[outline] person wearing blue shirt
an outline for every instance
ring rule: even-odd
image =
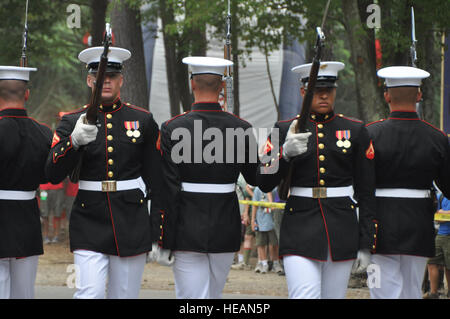
[[[273,262],[273,271],[278,273],[283,271],[283,270],[279,262],[278,249],[278,242],[274,228],[274,222],[270,208],[252,206],[252,228],[255,232],[257,250],[258,254],[258,262],[255,269],[255,272],[264,274],[269,270],[266,249],[269,248],[270,257]],[[257,186],[254,191],[253,201],[264,201],[273,202],[272,192],[264,193]]]

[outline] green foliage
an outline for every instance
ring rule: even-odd
[[[28,48],[27,53],[29,65],[39,69],[31,77],[31,98],[28,105],[32,115],[49,124],[55,122],[58,111],[71,109],[88,101],[84,67],[77,59],[78,53],[83,49],[82,38],[89,29],[91,22],[91,0],[44,0],[36,1],[30,0],[28,20]],[[321,22],[326,0],[231,0],[233,20],[233,34],[239,38],[239,46],[232,47],[245,67],[245,59],[251,59],[252,51],[256,48],[269,55],[291,39],[309,43],[308,56],[310,58],[316,36],[315,29]],[[382,26],[375,34],[381,42],[383,53],[383,65],[409,62],[410,32],[410,5],[415,7],[418,44],[419,67],[430,68],[430,54],[439,57],[441,32],[450,29],[450,0],[358,0],[362,16],[360,21],[354,21],[365,27],[369,34],[374,31],[366,28],[365,19],[370,14],[365,12],[365,6],[373,2],[381,7]],[[214,40],[224,44],[226,35],[227,0],[115,0],[111,3],[128,4],[135,8],[145,7],[142,18],[154,20],[165,15],[168,19],[164,31],[175,44],[178,63],[180,57],[200,52]],[[328,19],[325,27],[327,59],[337,59],[348,65],[341,75],[338,102],[344,105],[342,112],[355,116],[354,75],[349,59],[358,52],[351,52],[342,22],[342,2],[352,0],[333,0],[331,4]],[[25,14],[25,0],[1,0],[0,5],[0,33],[1,65],[18,65],[22,47],[22,37]],[[81,29],[69,29],[65,23],[70,13],[65,12],[71,2],[80,5],[82,9]],[[439,83],[439,60],[434,65],[432,81],[436,87]],[[433,49],[424,44],[431,36],[434,41]],[[431,100],[440,101],[438,88]]]
[[[69,29],[66,23],[67,17],[71,14],[66,12],[66,7],[74,1],[59,1],[44,0],[40,1],[29,1],[28,18],[28,45],[27,50],[28,66],[38,68],[38,72],[32,72],[29,84],[31,95],[27,105],[30,115],[52,126],[58,119],[58,112],[73,109],[87,102],[86,86],[83,71],[83,67],[77,58],[79,52],[85,48],[82,42],[82,37],[88,29],[90,18],[90,10],[86,5],[89,1],[76,1],[82,6],[81,19],[81,29]],[[18,66],[22,50],[22,37],[24,29],[25,15],[25,0],[5,0],[0,3],[0,34],[1,38],[0,47],[2,53],[0,57],[0,65]]]

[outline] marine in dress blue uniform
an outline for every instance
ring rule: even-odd
[[[105,282],[108,277],[108,298],[137,298],[147,254],[159,235],[160,211],[159,196],[161,177],[161,156],[156,144],[159,136],[158,126],[149,110],[124,102],[120,98],[120,88],[123,78],[121,71],[123,62],[131,56],[130,51],[120,48],[111,47],[102,96],[103,102],[98,109],[96,125],[84,124],[80,121],[86,112],[87,105],[64,116],[56,130],[46,168],[51,182],[58,183],[65,179],[72,171],[83,155],[79,186],[79,190],[72,209],[69,228],[70,236],[70,249],[74,253],[75,263],[80,269],[80,286],[75,294],[75,298],[104,298]],[[88,84],[92,85],[103,47],[93,47],[80,52],[79,59],[89,67]],[[148,200],[151,199],[151,214],[149,217]],[[119,91],[114,93],[115,86],[119,85]]]
[[[39,185],[47,182],[44,171],[46,159],[50,149],[52,133],[51,129],[28,116],[27,111],[24,105],[30,94],[26,86],[29,80],[29,73],[37,70],[34,68],[0,66],[0,298],[11,298],[15,299],[34,298],[34,286],[38,263],[38,256],[43,254],[43,246],[41,230],[40,215],[36,193]]]
[[[353,262],[361,250],[367,253],[375,248],[376,230],[374,189],[375,185],[372,144],[365,126],[361,121],[343,116],[334,112],[334,101],[336,92],[338,72],[345,67],[341,62],[321,62],[309,120],[305,123],[308,133],[295,133],[293,129],[298,118],[277,122],[265,148],[266,157],[262,160],[261,169],[257,171],[258,185],[265,192],[271,192],[287,173],[291,160],[294,166],[290,187],[290,195],[287,200],[280,232],[280,255],[283,259],[284,263],[290,298],[344,298]],[[310,64],[294,67],[293,72],[299,73],[302,83],[302,95],[309,80]],[[294,157],[289,155],[291,149],[301,149]],[[298,135],[300,140],[294,143]]]
[[[167,212],[163,217],[163,225],[160,238],[161,246],[167,250],[171,250],[175,257],[173,268],[177,298],[221,298],[223,288],[234,257],[234,253],[240,249],[241,225],[239,205],[235,189],[238,177],[241,172],[247,182],[254,185],[258,163],[256,142],[249,123],[222,109],[218,101],[223,84],[222,77],[226,66],[233,63],[227,60],[204,57],[190,57],[182,60],[192,68],[192,85],[195,101],[190,112],[182,114],[163,123],[161,127],[161,150],[163,157],[163,168],[166,184],[164,188],[167,196]],[[220,141],[221,146],[210,153],[223,154],[218,158],[209,161],[205,156],[212,140]],[[247,135],[237,135],[231,139],[227,139],[226,129],[252,133]],[[215,132],[215,136],[208,138],[202,138],[208,132]],[[187,147],[182,151],[177,147],[182,144]],[[186,156],[190,145],[191,153]],[[188,133],[180,138],[182,132]],[[178,154],[184,158],[177,159]]]
[[[391,112],[388,118],[368,125],[368,130],[375,148],[376,188],[376,205],[379,229],[376,254],[372,255],[372,262],[379,266],[379,283],[371,288],[371,298],[395,298],[422,299],[421,286],[428,256],[433,258],[435,251],[433,218],[435,211],[430,193],[434,181],[446,197],[450,196],[450,160],[449,141],[446,134],[420,118],[416,112],[416,103],[423,97],[420,91],[421,81],[431,75],[427,72],[418,68],[396,66],[378,70],[378,77],[385,79],[386,85],[385,98],[390,107]]]

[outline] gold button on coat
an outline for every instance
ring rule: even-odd
[[[112,141],[113,140],[113,136],[112,135],[108,135],[107,137],[108,141]]]
[[[318,128],[321,129],[323,129],[323,124],[318,124]]]
[[[325,185],[325,181],[324,180],[320,180],[320,182],[319,182],[321,186],[324,186]]]
[[[320,173],[323,174],[326,172],[326,169],[322,167],[321,169],[320,167]]]
[[[319,158],[320,161],[325,161],[325,156],[324,155],[320,155]]]
[[[115,174],[111,171],[108,172],[108,177],[112,178],[114,175]]]
[[[106,115],[107,119],[111,119],[112,118],[112,114],[108,114]]]
[[[108,152],[111,153],[114,151],[114,148],[110,146],[109,148],[108,146]]]
[[[321,143],[321,144],[318,145],[319,149],[324,149],[325,147],[325,145]]]
[[[110,129],[114,126],[110,123],[108,123],[107,126],[108,129]]]
[[[323,133],[319,133],[318,136],[319,138],[323,138],[324,136],[324,134]]]

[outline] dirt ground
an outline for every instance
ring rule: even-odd
[[[63,236],[64,240],[58,243],[44,245],[44,255],[40,256],[37,276],[36,281],[36,285],[49,286],[66,286],[73,274],[73,255],[69,250],[69,244],[66,236]],[[274,273],[258,274],[251,270],[232,270],[230,272],[225,286],[224,293],[271,296],[278,297],[287,297],[287,287],[285,277]],[[168,290],[174,290],[174,282],[172,268],[161,266],[156,263],[152,263],[146,265],[143,277],[142,285],[142,289]],[[349,288],[347,298],[352,299],[369,299],[369,293],[367,288]],[[252,257],[250,261],[253,266],[256,262],[256,258]]]

